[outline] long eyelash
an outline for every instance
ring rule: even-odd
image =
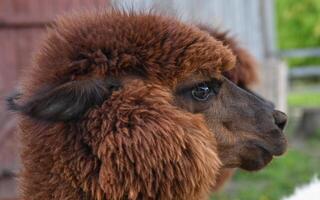
[[[178,89],[177,94],[181,94],[189,92],[196,87],[200,86],[202,84],[206,84],[211,88],[212,88],[215,93],[217,93],[222,83],[222,81],[221,80],[213,79],[209,81],[199,82],[194,84],[190,86],[186,86],[182,88]]]
[[[222,84],[222,81],[218,80],[215,80],[215,79],[207,83],[210,88],[216,93],[218,93],[220,88]]]

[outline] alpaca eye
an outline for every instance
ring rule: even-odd
[[[214,94],[214,90],[206,83],[202,83],[193,88],[191,92],[194,99],[198,100],[199,101],[204,101],[208,100],[209,97],[213,94]]]

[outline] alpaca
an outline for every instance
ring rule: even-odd
[[[23,165],[20,184],[23,199],[33,200],[44,199],[88,199],[92,200],[115,199],[182,199],[192,200],[209,199],[210,189],[215,186],[218,175],[222,169],[240,167],[247,170],[259,170],[268,164],[274,156],[283,154],[286,148],[286,140],[282,131],[286,123],[286,114],[276,110],[256,96],[238,87],[222,74],[236,66],[235,57],[230,49],[218,40],[196,27],[184,24],[173,18],[156,15],[112,10],[107,12],[91,12],[74,14],[60,18],[52,27],[42,47],[35,56],[33,67],[27,70],[21,82],[21,91],[7,100],[10,109],[19,113],[19,128],[22,144],[22,152],[21,157]]]

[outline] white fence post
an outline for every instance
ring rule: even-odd
[[[260,78],[261,80],[259,85],[256,89],[258,93],[259,93],[267,99],[270,100],[275,103],[276,108],[282,111],[286,112],[287,110],[287,99],[288,77],[288,69],[287,64],[283,61],[278,59],[272,58],[268,59],[266,59],[263,64],[260,68]]]

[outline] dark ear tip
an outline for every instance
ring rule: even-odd
[[[7,109],[11,111],[17,111],[19,110],[19,106],[16,102],[17,99],[18,101],[19,97],[20,99],[21,93],[16,93],[6,98]]]

